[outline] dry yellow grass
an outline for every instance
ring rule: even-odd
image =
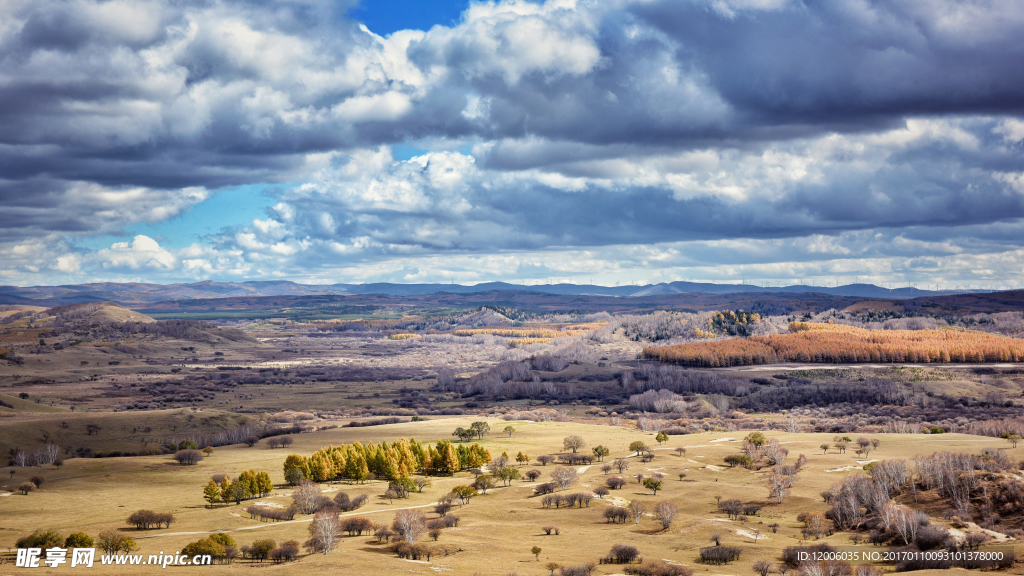
[[[727,455],[736,453],[744,433],[710,433],[675,437],[655,450],[657,457],[649,464],[632,461],[628,474],[665,472],[665,489],[655,497],[632,480],[624,489],[611,492],[618,502],[639,499],[649,506],[666,499],[680,506],[680,519],[666,532],[650,517],[639,524],[606,524],[601,513],[612,502],[596,499],[588,509],[543,509],[524,482],[493,490],[454,512],[463,519],[458,528],[445,530],[437,544],[455,544],[463,550],[452,556],[434,556],[430,562],[401,561],[370,537],[344,537],[338,549],[327,555],[302,556],[298,562],[266,568],[276,574],[432,574],[543,575],[547,561],[569,566],[598,559],[615,543],[635,545],[647,559],[665,559],[689,565],[699,573],[725,575],[750,574],[750,565],[761,558],[777,562],[781,548],[800,542],[797,513],[825,508],[817,493],[856,471],[826,472],[833,469],[859,466],[853,454],[821,453],[817,445],[832,440],[831,434],[793,434],[769,432],[790,450],[792,459],[803,452],[809,461],[791,497],[783,506],[769,505],[763,474],[741,469],[710,469]],[[60,469],[17,469],[15,477],[0,476],[0,490],[7,492],[36,473],[47,477],[42,489],[27,496],[0,496],[3,524],[0,547],[37,528],[54,528],[66,534],[80,529],[94,535],[107,528],[122,529],[138,539],[142,554],[173,551],[216,530],[227,530],[241,545],[262,538],[306,540],[309,517],[299,516],[294,522],[272,524],[250,519],[235,505],[206,508],[201,488],[212,473],[235,475],[246,469],[268,470],[277,485],[283,482],[281,465],[288,452],[308,454],[325,445],[413,437],[425,442],[449,437],[455,426],[468,426],[476,417],[361,428],[349,428],[299,435],[290,450],[237,446],[218,448],[213,456],[194,467],[181,467],[166,456],[92,460],[71,459]],[[636,439],[655,444],[652,434],[595,424],[511,422],[516,430],[511,438],[494,431],[482,441],[492,454],[525,452],[532,457],[561,451],[562,437],[580,434],[591,445],[611,446],[612,458],[629,455],[628,444]],[[915,436],[871,435],[882,440],[872,459],[904,458],[941,450],[978,452],[983,447],[1009,448],[999,439],[946,434]],[[389,523],[398,507],[423,506],[426,511],[452,486],[471,483],[472,476],[462,472],[455,477],[438,478],[422,493],[392,504],[378,497],[386,487],[378,481],[363,485],[325,484],[324,489],[371,494],[370,502],[355,514]],[[727,566],[694,565],[697,550],[717,531],[725,543],[743,548],[742,560]],[[170,529],[142,531],[127,528],[124,520],[132,511],[144,508],[174,513],[177,519]],[[762,516],[729,522],[715,509],[715,496],[766,503]],[[587,490],[603,483],[605,478],[598,465],[585,469],[580,483],[569,492]],[[247,573],[252,565],[241,562],[211,569],[177,568],[184,573]],[[158,568],[105,568],[95,573],[157,574]],[[265,502],[287,503],[289,489],[279,486]],[[599,565],[594,574],[621,574],[621,566]],[[755,544],[745,533],[756,527],[769,536]],[[546,524],[560,526],[561,536],[545,536],[539,528]],[[836,545],[847,545],[845,533],[823,539]],[[1011,460],[1021,460],[1024,446],[1010,451]],[[507,424],[490,418],[492,430],[499,431]],[[530,552],[532,545],[542,548],[539,563]],[[765,527],[775,521],[782,526],[776,535]],[[673,453],[677,445],[689,449],[683,458]],[[553,467],[529,466],[544,472],[544,480]]]

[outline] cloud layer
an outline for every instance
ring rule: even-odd
[[[1024,216],[1024,73],[1020,72],[1024,15],[1013,1],[925,2],[846,0],[824,3],[777,0],[587,0],[509,1],[469,5],[459,25],[378,35],[346,17],[347,4],[324,1],[12,1],[0,6],[0,246],[11,257],[0,265],[0,282],[16,284],[89,280],[288,277],[309,281],[401,281],[572,278],[583,281],[817,277],[884,281],[1017,283],[1022,280],[1021,229]],[[161,239],[131,233],[133,225],[165,221],[202,205],[221,188],[257,183],[276,184],[276,203],[264,218],[231,226],[184,249],[161,248]],[[391,157],[394,144],[411,144],[427,152],[404,162]],[[117,237],[106,249],[85,249],[89,237]]]

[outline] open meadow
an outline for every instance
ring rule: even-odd
[[[905,318],[889,310],[828,311],[767,317],[741,311],[633,315],[532,313],[492,308],[293,321],[286,318],[157,321],[110,304],[53,308],[11,307],[0,314],[5,361],[0,367],[0,448],[8,458],[0,482],[0,574],[17,573],[17,549],[71,547],[69,535],[83,532],[99,546],[139,555],[141,565],[103,565],[96,573],[156,573],[148,557],[186,551],[212,554],[214,566],[174,566],[182,571],[368,574],[604,575],[777,574],[877,576],[877,570],[965,571],[965,562],[800,563],[796,547],[823,546],[817,552],[999,553],[1008,560],[970,567],[1021,573],[1009,555],[1024,553],[1024,452],[1021,413],[1024,370],[995,353],[896,363],[868,354],[857,362],[773,350],[770,363],[743,360],[744,345],[787,342],[794,335],[835,355],[843,341],[816,342],[814,334],[856,335],[861,348],[953,335],[959,350],[977,340],[992,350],[1016,348],[1015,317]],[[729,359],[712,369],[687,367],[696,357]]]

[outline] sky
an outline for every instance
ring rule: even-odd
[[[869,282],[883,285],[1018,287],[1024,283],[1024,16],[1017,0],[504,0],[488,2],[370,0],[6,0],[0,8],[0,284],[23,285],[117,281],[172,282],[286,279],[304,283],[421,282],[631,283],[679,280],[824,285]]]

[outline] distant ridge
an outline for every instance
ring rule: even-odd
[[[413,296],[443,293],[464,294],[497,291],[531,292],[557,295],[606,296],[629,298],[689,293],[706,294],[781,293],[819,293],[835,296],[898,299],[910,299],[919,297],[992,292],[988,290],[933,291],[909,287],[889,289],[870,284],[855,284],[833,287],[798,285],[779,287],[767,287],[745,284],[724,284],[681,281],[646,285],[603,286],[580,284],[564,284],[524,285],[501,282],[489,282],[469,286],[457,284],[402,284],[390,283],[307,285],[284,280],[272,281],[226,282],[207,281],[164,285],[140,283],[98,283],[75,285],[22,287],[0,286],[0,304],[44,305],[48,306],[77,303],[113,301],[128,307],[168,300],[271,296],[352,295],[378,294],[396,296]]]

